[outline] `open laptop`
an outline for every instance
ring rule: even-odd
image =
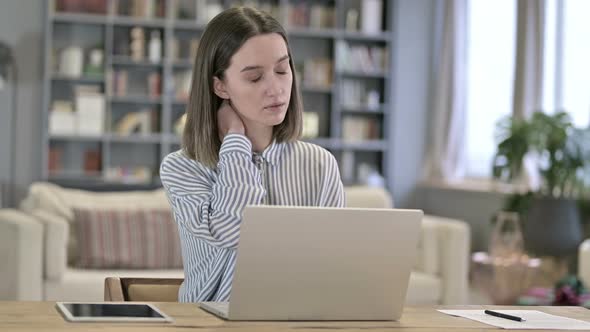
[[[423,213],[419,210],[263,206],[247,206],[244,211],[230,302],[203,302],[198,305],[202,308],[227,320],[396,320],[401,317],[411,270],[414,264]]]

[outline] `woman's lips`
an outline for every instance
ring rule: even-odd
[[[285,103],[275,103],[270,105],[269,105],[264,108],[267,110],[274,111],[278,111],[282,109],[284,107]]]

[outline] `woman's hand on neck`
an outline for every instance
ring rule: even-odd
[[[217,113],[218,121],[218,127],[221,141],[227,134],[244,134],[251,142],[253,147],[253,151],[260,153],[264,151],[272,142],[273,130],[273,126],[266,126],[255,122],[249,121],[241,117],[238,113],[228,101],[224,101],[221,105]]]

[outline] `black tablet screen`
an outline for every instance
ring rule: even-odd
[[[154,310],[149,306],[144,304],[101,304],[79,303],[64,303],[63,306],[75,317],[130,317],[151,318],[153,317],[158,318],[162,318],[164,317]]]

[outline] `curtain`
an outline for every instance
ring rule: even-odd
[[[541,110],[542,106],[543,80],[544,48],[545,26],[545,0],[517,0],[517,33],[516,56],[514,76],[513,115],[520,118],[529,118],[534,111]]]
[[[545,29],[545,11],[546,5],[545,0],[517,0],[517,28],[516,57],[514,73],[513,116],[523,119],[529,118],[536,111],[548,111],[542,110],[543,96]],[[535,191],[540,188],[542,180],[537,168],[539,155],[527,154],[523,161],[523,174],[520,180],[528,188]]]
[[[440,23],[436,25],[441,27],[439,38],[440,42],[435,53],[436,62],[434,66],[433,81],[433,103],[431,108],[433,117],[430,133],[426,167],[426,178],[447,180],[461,177],[464,172],[464,152],[466,108],[466,54],[467,4],[467,0],[445,0],[439,2],[440,7]]]

